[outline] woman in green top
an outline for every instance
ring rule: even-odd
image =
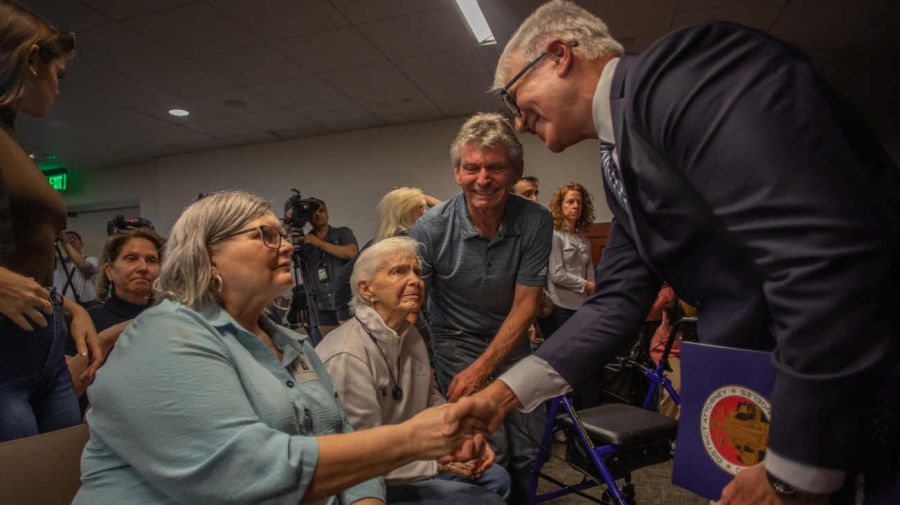
[[[483,445],[482,436],[443,436],[443,408],[427,410],[404,423],[353,433],[328,374],[305,336],[275,325],[263,314],[266,306],[292,286],[291,257],[293,249],[280,223],[263,199],[243,192],[224,192],[207,196],[187,208],[172,228],[158,282],[160,304],[143,312],[122,334],[89,392],[93,408],[87,413],[91,436],[82,458],[82,485],[75,500],[75,505],[227,503],[256,504],[338,503],[381,504],[385,497],[381,475],[410,461],[454,455],[470,459]]]

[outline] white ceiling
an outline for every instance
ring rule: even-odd
[[[129,164],[164,155],[386,125],[424,121],[497,109],[497,98],[486,93],[500,49],[523,18],[541,2],[533,0],[479,0],[500,45],[478,47],[452,0],[23,0],[62,28],[77,31],[77,56],[63,82],[60,99],[47,119],[20,119],[19,135],[39,159],[81,168]],[[587,0],[579,2],[603,18],[629,51],[639,51],[670,29],[710,20],[733,20],[767,31],[808,51],[819,66],[866,114],[894,153],[900,152],[900,45],[896,28],[900,19],[900,2],[892,0]],[[181,119],[166,114],[170,108],[188,109],[192,115]],[[225,105],[237,100],[239,107]]]

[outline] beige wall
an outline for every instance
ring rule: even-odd
[[[385,192],[399,185],[417,186],[443,200],[459,191],[452,177],[448,152],[451,141],[464,117],[438,121],[355,131],[273,143],[213,150],[162,158],[133,166],[88,170],[74,174],[78,184],[65,197],[70,207],[136,200],[140,206],[142,216],[151,220],[162,233],[167,233],[182,209],[201,193],[224,189],[241,189],[255,192],[271,200],[279,214],[292,186],[300,189],[304,197],[315,196],[328,202],[332,225],[350,226],[361,243],[367,241],[374,232],[374,208]],[[534,136],[522,138],[525,148],[525,173],[539,177],[541,182],[541,202],[547,204],[554,189],[565,182],[579,181],[594,195],[598,221],[609,221],[610,215],[603,198],[598,145],[595,141],[581,143],[560,154],[553,154]]]

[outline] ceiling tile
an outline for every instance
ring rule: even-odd
[[[61,30],[80,30],[110,22],[109,18],[100,13],[77,2],[61,2],[57,0],[26,0],[22,3],[47,19]]]
[[[477,43],[465,24],[461,14],[455,6],[358,25],[359,29],[390,58],[401,58],[456,49],[476,47]]]
[[[421,90],[441,108],[460,102],[470,102],[481,94],[486,94],[492,79],[476,49],[469,49],[411,58],[398,61],[397,65],[416,85]]]
[[[270,41],[283,39],[332,29],[349,24],[346,18],[326,0],[209,0],[214,6],[260,37]]]
[[[415,89],[410,91],[381,93],[358,98],[357,101],[376,116],[390,124],[396,124],[420,121],[427,121],[447,117],[426,97]]]
[[[745,0],[679,0],[677,7],[677,13],[684,13],[702,10],[727,7],[745,2]],[[777,0],[780,4],[784,4],[786,0]]]
[[[293,110],[310,120],[332,131],[339,131],[343,129],[351,129],[378,126],[384,123],[364,108],[346,98],[332,101],[309,104],[294,108]]]
[[[227,137],[233,137],[246,134],[255,133],[254,129],[243,124],[234,119],[226,118],[221,119],[214,119],[195,122],[185,125],[186,128],[200,132],[219,139]]]
[[[260,40],[235,22],[205,3],[195,3],[126,20],[127,25],[183,55],[195,57],[260,44]]]
[[[713,8],[697,11],[680,13],[675,16],[672,25],[672,29],[690,25],[714,21],[726,21],[743,24],[766,32],[772,26],[785,0],[756,0],[722,7]]]
[[[188,110],[195,108],[205,114],[209,114],[216,118],[232,117],[246,115],[273,109],[278,107],[274,102],[245,87],[239,87],[191,98],[187,102]],[[245,105],[237,107],[225,105],[225,102],[230,100],[242,101]]]
[[[324,79],[346,95],[352,97],[394,91],[398,91],[413,88],[412,82],[391,64],[382,64],[378,65],[369,65],[344,69],[324,75]]]
[[[129,73],[136,80],[145,84],[173,94],[180,97],[191,97],[216,92],[235,87],[237,83],[219,74],[209,71],[200,64],[194,61],[184,61],[177,63],[139,69]]]
[[[242,115],[239,119],[241,123],[258,130],[269,131],[299,129],[304,128],[315,129],[314,123],[287,109],[274,109],[246,115]]]
[[[455,2],[451,0],[333,0],[333,3],[355,24],[371,21],[380,20],[401,15],[453,6]]]
[[[520,0],[513,2],[506,0],[479,0],[479,4],[492,31],[501,49],[526,17],[543,3],[541,0]]]
[[[157,43],[119,23],[111,23],[91,29],[85,30],[78,33],[77,48],[79,60],[84,59],[93,61],[99,64],[125,73],[147,67],[151,67],[174,62],[184,59]]]
[[[886,44],[896,49],[900,46],[898,39],[897,20],[900,13],[900,4],[894,0],[883,0],[860,2],[848,10],[846,2],[839,0],[793,0],[786,5],[783,12],[772,28],[771,33],[776,36],[803,48],[808,52],[826,51],[841,47],[869,44],[878,49]]]
[[[310,136],[322,133],[326,131],[324,127],[310,123],[309,127],[302,127],[271,131],[269,132],[281,139],[292,139]]]
[[[602,19],[608,26],[611,32],[616,33],[617,24],[628,21],[632,25],[648,17],[665,17],[671,20],[674,15],[680,0],[630,0],[626,2],[619,0],[584,0],[581,4],[588,10]]]
[[[508,114],[508,110],[500,102],[496,95],[487,94],[482,97],[465,102],[457,102],[447,105],[441,104],[441,109],[449,116],[468,116],[478,112],[498,112],[504,114]]]
[[[281,105],[290,107],[322,101],[329,101],[344,98],[341,93],[315,76],[310,76],[301,79],[262,84],[251,86],[252,89],[261,95]]]
[[[152,12],[166,9],[187,3],[196,0],[154,0],[150,2],[127,0],[81,0],[82,2],[114,19],[118,19],[135,16]]]
[[[231,146],[236,146],[272,142],[278,140],[276,136],[268,132],[258,131],[220,139],[225,144]]]
[[[356,27],[349,27],[285,41],[276,44],[277,48],[312,72],[320,75],[343,68],[388,62],[385,57]]]
[[[636,53],[644,50],[650,46],[655,41],[667,33],[671,24],[672,16],[668,15],[649,15],[642,19],[622,20],[614,25],[610,23],[610,31],[613,37],[617,39],[625,48],[626,52]]]
[[[202,58],[202,65],[213,72],[224,75],[237,82],[248,85],[270,83],[301,78],[310,75],[293,61],[267,45],[262,45],[213,55]]]

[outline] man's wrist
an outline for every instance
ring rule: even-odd
[[[523,406],[510,387],[501,380],[496,380],[483,391],[491,400],[496,405],[498,409],[504,416],[512,411],[522,407]]]
[[[825,494],[812,493],[801,490],[782,480],[767,470],[766,475],[769,483],[777,496],[782,499],[788,499],[798,501],[803,501],[818,500],[826,496]]]

